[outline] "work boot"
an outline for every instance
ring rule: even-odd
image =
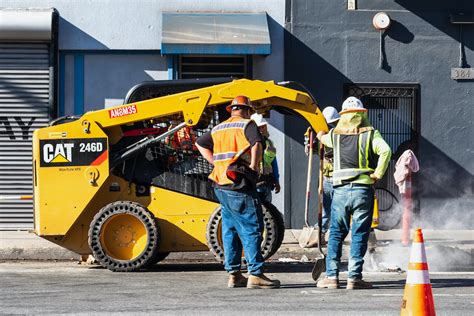
[[[232,288],[245,287],[247,286],[248,279],[242,275],[242,274],[239,270],[239,272],[230,273],[228,283],[228,288]]]
[[[319,288],[337,289],[339,286],[339,279],[337,278],[329,278],[327,277],[318,281],[316,286]]]
[[[257,275],[249,275],[248,283],[247,284],[247,288],[252,289],[268,289],[279,288],[280,286],[280,281],[278,280],[272,280],[267,277],[262,273],[263,274]]]
[[[373,287],[373,285],[369,282],[367,282],[361,279],[348,279],[347,281],[347,285],[346,289],[348,290],[359,289],[372,289]]]

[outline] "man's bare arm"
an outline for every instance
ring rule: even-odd
[[[201,155],[212,165],[213,165],[213,152],[209,149],[205,148],[201,146],[196,143],[197,144],[195,144]]]
[[[259,170],[259,165],[262,158],[262,146],[260,142],[256,142],[252,148],[251,149],[251,159],[250,168],[255,171],[258,172]]]

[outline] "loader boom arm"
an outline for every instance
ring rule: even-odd
[[[239,79],[231,82],[170,95],[106,109],[86,113],[81,118],[81,123],[86,130],[92,121],[105,128],[176,114],[183,114],[185,125],[192,126],[197,124],[206,107],[214,107],[221,104],[228,104],[236,95],[245,95],[250,98],[259,113],[269,111],[273,106],[283,107],[297,113],[310,123],[313,129],[317,132],[322,130],[327,131],[327,125],[318,107],[308,94],[297,90],[281,86],[272,81],[267,82],[256,80]]]

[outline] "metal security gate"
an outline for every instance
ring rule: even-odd
[[[52,107],[54,56],[52,48],[53,44],[47,43],[0,43],[0,196],[11,197],[21,195],[32,195],[32,132],[36,129],[47,125],[51,119],[53,111]],[[19,229],[33,229],[33,206],[31,200],[0,200],[0,230]]]
[[[370,120],[374,127],[379,130],[383,137],[391,147],[393,153],[391,162],[385,176],[376,186],[386,189],[395,195],[400,202],[400,197],[394,179],[395,164],[399,157],[405,150],[410,149],[417,155],[418,128],[418,97],[419,85],[387,84],[351,84],[345,86],[345,97],[354,96],[360,99],[368,110]],[[382,192],[383,196],[379,196],[380,203],[390,203],[391,197]],[[415,203],[415,209],[417,209],[417,203]],[[415,194],[415,201],[417,201]]]

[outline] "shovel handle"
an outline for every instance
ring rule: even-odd
[[[305,223],[306,227],[309,227],[309,222],[308,218],[309,210],[310,199],[311,185],[312,168],[313,152],[313,147],[314,135],[313,131],[310,127],[308,130],[309,134],[309,141],[308,160],[308,164],[307,179],[306,190],[305,211]]]
[[[319,156],[320,160],[319,167],[319,178],[318,201],[318,249],[321,253],[324,258],[324,255],[321,246],[321,242],[323,237],[322,234],[322,224],[323,202],[323,185],[324,181],[323,180],[324,150],[324,146],[320,141],[319,146]]]

